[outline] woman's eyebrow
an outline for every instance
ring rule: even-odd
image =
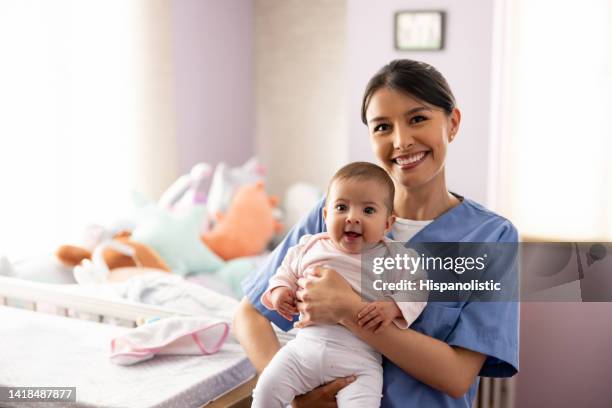
[[[416,113],[422,111],[432,111],[432,109],[426,106],[420,106],[413,108],[404,113],[404,116],[408,116]],[[368,123],[371,123],[381,121],[388,120],[388,117],[384,116],[378,116],[374,118],[373,118],[368,121]]]
[[[367,122],[370,123],[381,121],[388,120],[388,118],[384,116],[381,116],[373,118],[372,119]]]
[[[422,111],[432,111],[432,109],[426,106],[418,106],[420,107],[416,107],[404,113],[404,116],[408,116],[416,113]]]

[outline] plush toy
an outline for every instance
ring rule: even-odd
[[[206,188],[209,186],[206,182],[212,172],[210,165],[203,163],[198,163],[191,169],[190,173],[182,176],[167,189],[161,196],[157,203],[160,208],[176,211],[182,211],[196,205],[204,205],[206,201]],[[202,233],[208,231],[210,225],[208,212],[204,212],[201,228]]]
[[[109,266],[106,262],[105,255],[110,258],[113,268],[113,272],[112,276],[115,278],[119,276],[119,271],[123,269],[130,268],[130,266],[122,266],[116,267],[123,261],[128,259],[138,266],[132,268],[141,273],[150,270],[154,270],[160,272],[168,272],[167,267],[163,261],[156,254],[149,252],[139,244],[128,241],[128,237],[121,237],[117,240],[109,240],[102,243],[96,247],[90,259],[83,259],[80,264],[76,265],[73,270],[73,276],[77,283],[83,284],[88,283],[100,283],[112,280]],[[113,264],[112,254],[116,257]],[[120,242],[121,238],[125,242]]]
[[[138,226],[131,232],[118,233],[113,238],[119,245],[101,244],[94,252],[82,247],[64,245],[57,250],[56,256],[63,264],[74,268],[75,278],[81,282],[116,281],[120,277],[128,277],[150,268],[182,274],[207,272],[216,274],[230,284],[235,293],[240,294],[239,280],[254,268],[254,262],[241,257],[262,254],[272,236],[283,227],[274,219],[274,211],[279,199],[267,195],[262,182],[241,187],[237,192],[226,214],[219,214],[217,225],[208,233],[200,236],[199,229],[206,207],[199,205],[180,212],[171,212],[154,205],[143,208]]]
[[[226,212],[230,204],[237,189],[241,186],[258,182],[263,181],[265,174],[265,170],[256,158],[252,158],[239,167],[231,168],[222,161],[216,166],[208,194],[208,198],[207,205],[210,217],[214,219],[219,212]]]
[[[161,196],[157,203],[163,208],[170,209],[183,203],[187,205],[195,203],[200,204],[204,203],[206,198],[204,189],[206,179],[211,175],[211,166],[205,163],[199,163],[192,167],[190,173],[180,176]]]
[[[100,256],[109,269],[127,266],[142,266],[167,270],[184,275],[191,272],[213,272],[223,266],[223,262],[219,257],[209,250],[201,240],[199,231],[202,219],[207,209],[203,206],[195,206],[188,210],[178,213],[173,213],[155,206],[151,206],[142,210],[146,213],[141,217],[141,222],[131,233],[125,232],[113,238],[118,242],[131,248],[132,253],[118,250],[119,246],[104,248]],[[71,246],[61,246],[55,255],[66,265],[77,265],[85,259],[92,259],[92,254],[84,248]]]
[[[268,196],[265,191],[263,181],[255,184],[239,187],[226,213],[217,213],[217,222],[211,231],[202,235],[203,240],[209,248],[224,260],[228,260],[240,257],[259,255],[264,251],[274,234],[282,229],[282,225],[274,218],[274,210],[278,203],[278,198],[274,196]]]
[[[153,268],[168,272],[171,270],[164,261],[156,252],[146,245],[137,242],[131,241],[129,233],[124,233],[114,237],[112,242],[116,242],[125,245],[122,247],[101,243],[96,249],[98,258],[96,263],[99,267],[103,263],[108,269],[112,269],[135,266]],[[93,253],[85,248],[71,245],[64,245],[59,247],[56,252],[56,256],[59,261],[66,266],[71,267],[82,265],[84,261],[93,260]],[[125,246],[129,247],[132,251],[125,251]],[[78,282],[80,279],[75,276]],[[83,265],[88,265],[86,261]],[[85,278],[81,280],[90,280]]]
[[[196,205],[179,213],[173,213],[155,207],[146,209],[148,213],[133,231],[130,239],[149,246],[164,260],[173,272],[185,275],[189,273],[212,272],[223,266],[223,260],[202,242],[200,235],[202,220],[206,215],[206,207],[202,205]]]

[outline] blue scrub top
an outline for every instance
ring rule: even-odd
[[[416,321],[411,325],[411,329],[418,331],[454,346],[458,346],[479,352],[487,356],[479,375],[489,377],[510,377],[518,372],[518,338],[519,308],[517,302],[467,302],[430,302]],[[468,199],[464,199],[461,203],[440,216],[413,237],[409,243],[432,242],[518,242],[518,234],[511,222]],[[383,397],[380,407],[460,407],[471,408],[476,394],[479,381],[478,377],[464,396],[455,399],[415,379],[384,357],[383,362],[384,374]],[[292,328],[292,323],[262,305],[260,299],[267,286],[269,279],[280,265],[288,249],[297,244],[301,236],[327,231],[322,215],[325,200],[321,200],[311,212],[293,227],[283,241],[260,267],[243,282],[243,290],[250,302],[265,316],[279,327],[286,331]]]

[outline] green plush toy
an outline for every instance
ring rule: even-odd
[[[196,272],[215,272],[224,266],[225,262],[210,250],[202,241],[200,237],[201,226],[206,213],[206,207],[202,205],[194,205],[180,212],[173,212],[154,206],[148,206],[143,209],[142,218],[130,236],[132,240],[149,246],[156,251],[167,264],[173,272],[183,275]]]

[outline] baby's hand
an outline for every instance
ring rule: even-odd
[[[401,311],[395,302],[391,300],[387,301],[379,301],[370,303],[361,309],[357,316],[358,320],[358,324],[366,330],[374,331],[374,333],[378,333],[383,328],[388,326],[395,318],[402,317]]]
[[[276,311],[287,320],[292,321],[294,315],[298,313],[295,296],[290,288],[282,286],[280,286],[273,289],[270,293],[270,301]]]

